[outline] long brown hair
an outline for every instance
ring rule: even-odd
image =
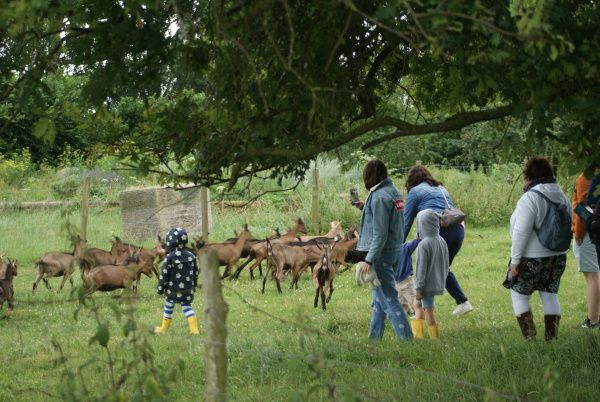
[[[365,166],[363,172],[363,179],[366,190],[369,191],[373,187],[388,177],[388,172],[386,167],[384,163],[380,160],[376,159],[371,159]]]
[[[438,186],[443,185],[443,183],[433,178],[433,177],[429,170],[425,166],[419,165],[411,167],[407,174],[406,185],[407,193],[414,187],[424,182],[426,182],[433,186]]]

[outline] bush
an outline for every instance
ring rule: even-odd
[[[51,184],[50,187],[52,191],[58,198],[63,199],[69,199],[74,198],[77,194],[81,185],[81,180],[73,176],[69,176],[59,181],[57,181]]]
[[[5,185],[15,187],[20,187],[27,183],[34,170],[31,161],[30,155],[26,150],[20,154],[10,159],[3,159],[0,156],[0,181],[4,183]]]

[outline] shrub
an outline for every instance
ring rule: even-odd
[[[50,184],[50,187],[52,191],[58,198],[63,199],[69,199],[74,198],[77,194],[81,185],[81,180],[72,176],[70,176]]]

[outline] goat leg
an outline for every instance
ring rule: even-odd
[[[69,274],[65,273],[63,276],[61,283],[59,287],[58,292],[59,292],[63,289],[64,285],[66,282],[69,276]]]
[[[225,268],[225,269],[221,277],[221,279],[224,279],[228,277],[229,275],[230,277],[230,265],[227,265]]]
[[[319,291],[319,287],[317,287],[315,296],[314,301],[314,307],[316,308],[318,305]]]
[[[250,255],[246,260],[246,261],[241,264],[237,269],[233,276],[234,279],[238,279],[241,272],[250,262],[254,260],[254,256]]]
[[[326,298],[324,288],[323,286],[320,286],[320,292],[321,296],[322,308],[325,312],[326,309]]]
[[[41,273],[38,271],[36,278],[32,286],[32,293],[36,293],[35,292],[37,288],[38,284],[42,278],[43,277],[43,273]]]
[[[264,295],[265,288],[267,277],[266,275],[263,279],[261,294],[262,292]]]
[[[327,296],[326,302],[329,303],[331,299],[333,291],[334,291],[333,282],[333,281],[334,280],[330,281],[329,288],[330,286],[328,297]]]

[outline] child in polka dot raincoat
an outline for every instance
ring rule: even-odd
[[[169,231],[166,237],[167,254],[159,275],[159,280],[157,289],[158,293],[165,296],[165,300],[162,325],[160,327],[156,327],[154,332],[158,334],[165,334],[171,323],[173,311],[175,304],[181,304],[184,314],[187,319],[189,325],[190,333],[194,335],[199,333],[197,321],[197,317],[191,305],[193,301],[195,289],[197,281],[198,271],[196,257],[186,246],[188,239],[187,232],[181,228],[174,228]]]

